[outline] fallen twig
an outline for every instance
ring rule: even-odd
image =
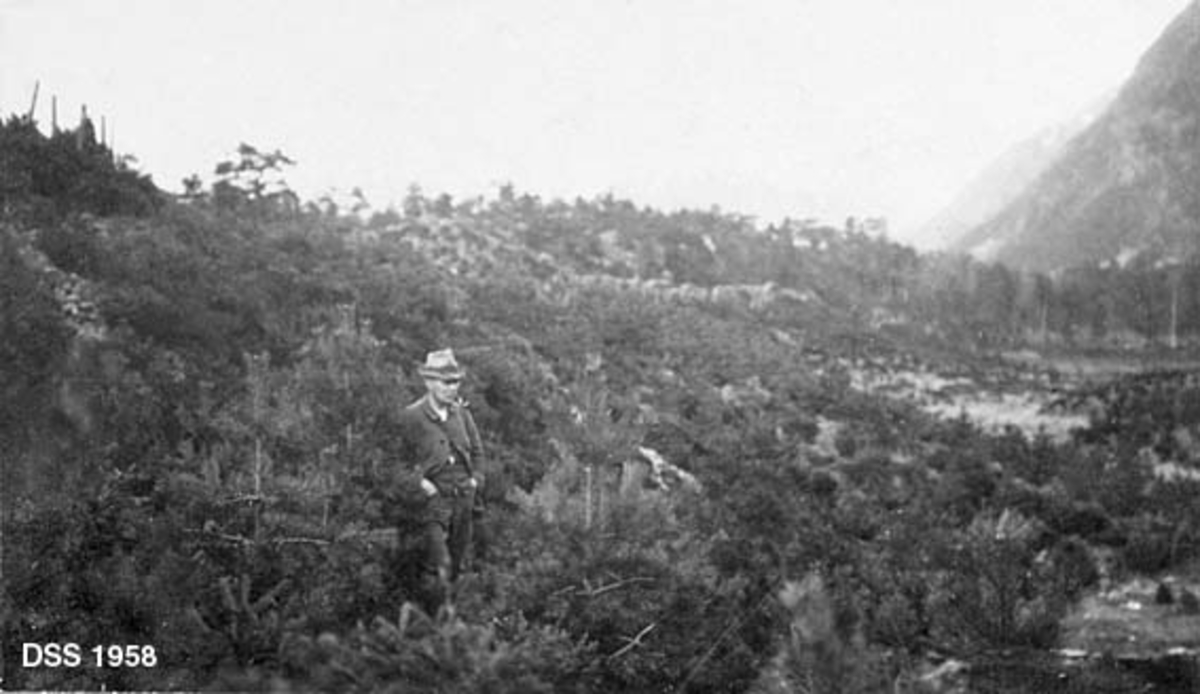
[[[326,546],[330,544],[330,541],[321,539],[313,538],[296,537],[292,538],[273,538],[266,541],[278,544],[309,544],[317,546]]]
[[[642,645],[642,638],[656,627],[656,623],[651,623],[632,638],[625,638],[626,645],[611,654],[608,658],[616,658],[626,653],[636,647]]]
[[[593,598],[603,594],[630,584],[640,582],[652,582],[654,578],[646,577],[631,577],[631,578],[620,580],[591,590],[586,593],[588,597]]]
[[[261,540],[256,540],[240,535],[226,533],[210,530],[190,530],[189,533],[209,539],[245,545],[250,544],[309,544],[317,546],[328,546],[331,541],[317,538],[295,537],[269,538]]]
[[[624,579],[620,579],[608,584],[593,587],[587,579],[583,579],[581,586],[569,585],[554,592],[552,596],[560,596],[572,593],[576,595],[593,598],[634,583],[645,582],[654,582],[652,577],[637,576]]]

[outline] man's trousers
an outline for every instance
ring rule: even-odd
[[[440,606],[450,588],[460,575],[468,569],[468,554],[472,544],[474,505],[474,490],[466,490],[454,496],[438,494],[430,499],[425,522],[426,562],[424,569],[427,579],[442,597],[437,601]]]

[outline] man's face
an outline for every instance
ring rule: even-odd
[[[461,380],[457,378],[426,378],[425,382],[427,389],[437,403],[443,406],[447,406],[457,401],[459,388]]]

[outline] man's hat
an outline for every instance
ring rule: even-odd
[[[444,349],[428,353],[424,364],[418,367],[418,374],[425,378],[448,379],[461,379],[464,374],[451,349]]]

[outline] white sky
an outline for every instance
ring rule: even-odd
[[[305,199],[360,186],[377,209],[400,201],[413,181],[429,193],[492,197],[503,180],[546,200],[612,193],[663,209],[719,207],[769,220],[815,217],[839,224],[848,215],[889,217],[895,238],[934,215],[969,178],[1014,143],[1068,116],[1124,81],[1140,57],[1189,0],[435,0],[278,0],[0,0],[0,116],[28,110],[35,81],[42,81],[37,117],[48,128],[51,95],[58,95],[59,123],[74,126],[83,102],[97,123],[105,115],[119,152],[133,154],[160,187],[175,191],[191,172],[206,176],[243,141],[267,150],[279,148],[299,162],[287,179]]]

